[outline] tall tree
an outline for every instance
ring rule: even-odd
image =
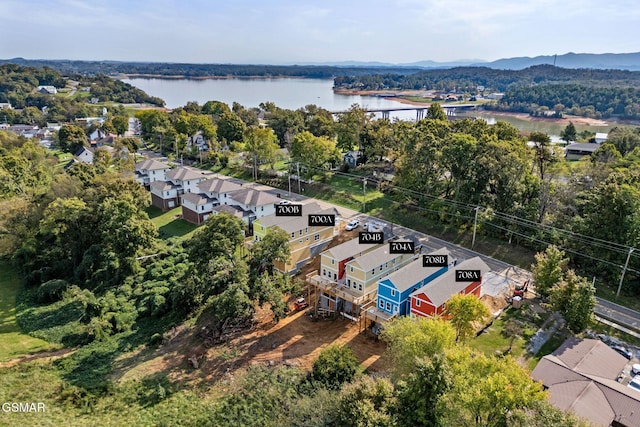
[[[561,139],[567,142],[575,141],[577,138],[577,131],[575,125],[570,121],[568,125],[561,131],[560,135]]]
[[[412,372],[416,358],[430,357],[443,352],[455,344],[456,331],[451,324],[440,319],[433,319],[401,317],[391,322],[383,329],[381,337],[387,344],[387,351],[393,362],[393,374],[397,377],[402,377]]]
[[[87,144],[88,140],[86,135],[83,129],[74,125],[63,125],[58,132],[58,142],[61,150],[67,152],[74,153]]]
[[[273,169],[275,165],[276,154],[279,147],[277,143],[277,137],[273,131],[269,128],[249,127],[244,130],[243,139],[246,151],[249,155],[247,159],[253,169],[254,179],[257,179],[260,164],[265,163],[269,163]]]
[[[567,268],[569,259],[564,257],[565,253],[559,249],[554,245],[549,245],[544,253],[540,252],[535,255],[536,264],[531,265],[532,277],[536,292],[544,297],[549,296],[552,288],[561,281]]]
[[[426,119],[449,121],[446,114],[440,103],[434,102],[436,103],[431,103],[427,110]]]
[[[591,283],[583,277],[576,275],[573,270],[568,270],[563,280],[551,289],[550,299],[553,309],[561,313],[567,322],[567,326],[575,333],[579,333],[588,327],[593,319],[593,311],[596,303],[595,296],[595,289]]]
[[[333,390],[339,389],[342,385],[351,381],[357,373],[359,366],[358,362],[350,347],[334,344],[322,350],[313,364],[312,373],[313,379],[321,383],[326,387]]]
[[[328,165],[338,163],[340,159],[340,154],[334,142],[325,137],[315,137],[308,130],[295,135],[291,148],[291,157],[293,162],[300,162],[307,167],[306,175],[311,176],[319,171],[326,170]]]
[[[337,148],[343,151],[348,151],[356,148],[361,149],[360,135],[365,126],[370,122],[373,116],[372,114],[368,113],[366,109],[361,107],[357,104],[353,104],[346,112],[338,114],[338,116],[335,127],[337,135]]]
[[[471,294],[464,295],[460,294],[456,294],[449,299],[446,304],[445,314],[449,317],[451,323],[456,331],[456,341],[463,341],[472,336],[475,330],[474,324],[484,321],[491,314],[487,308],[475,295]]]

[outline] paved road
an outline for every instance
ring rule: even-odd
[[[620,325],[636,331],[640,331],[640,312],[628,308],[600,298],[596,298],[597,304],[594,311],[596,315],[610,320]]]

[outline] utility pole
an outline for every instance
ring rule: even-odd
[[[630,260],[630,257],[635,248],[630,248],[622,273],[620,279],[618,288],[616,294],[616,299],[618,298],[621,291],[621,289],[628,264]]]
[[[291,194],[291,179],[290,175],[291,169],[291,165],[289,165],[288,176],[288,195],[290,198]]]
[[[366,189],[367,179],[365,178],[363,178],[363,197],[362,210],[363,214],[366,210],[365,208],[366,206]]]
[[[298,188],[298,194],[301,194],[301,187],[300,178],[301,180],[300,173],[299,162],[296,163],[297,170]]]
[[[474,247],[476,235],[477,222],[479,207],[478,205],[475,209],[474,225],[473,232],[472,243],[471,248],[473,248]]]

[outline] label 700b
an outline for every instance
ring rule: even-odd
[[[275,205],[276,211],[276,216],[302,216],[302,204],[291,204],[289,205]]]

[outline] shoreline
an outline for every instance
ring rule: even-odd
[[[108,76],[111,78],[119,80],[136,78],[147,79],[182,80],[180,79],[189,80],[219,80],[240,79],[244,80],[259,79],[265,80],[268,79],[319,79],[328,80],[332,78],[316,78],[301,76],[238,76],[234,75],[216,76],[197,76],[175,75],[149,74],[139,74],[135,73],[131,74],[125,74],[121,73]]]

